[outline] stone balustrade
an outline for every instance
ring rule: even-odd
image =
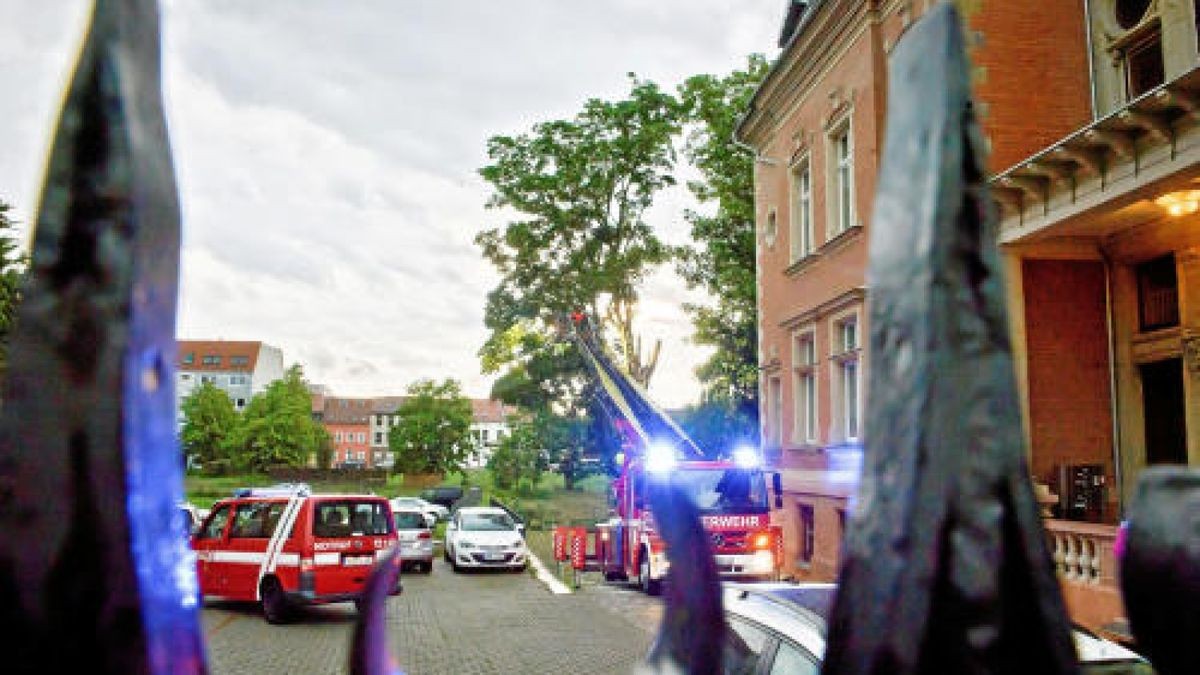
[[[1057,572],[1064,581],[1075,584],[1116,586],[1116,565],[1113,553],[1113,544],[1117,530],[1116,526],[1045,518],[1044,522]]]

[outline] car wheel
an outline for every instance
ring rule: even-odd
[[[261,600],[264,617],[268,623],[279,625],[286,623],[291,619],[292,609],[277,580],[273,578],[269,578],[263,582],[261,590]]]
[[[639,564],[639,571],[638,578],[639,586],[644,593],[651,596],[658,595],[661,589],[661,582],[651,578],[649,564],[649,553],[643,549]]]

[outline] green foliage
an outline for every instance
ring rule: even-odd
[[[489,162],[479,173],[493,188],[487,207],[504,210],[514,216],[505,226],[481,232],[475,240],[501,277],[486,301],[485,323],[491,334],[479,352],[485,373],[502,373],[492,395],[540,414],[557,408],[577,417],[588,407],[583,363],[575,348],[557,339],[554,320],[572,310],[585,309],[599,320],[602,301],[629,307],[636,302],[638,285],[653,268],[668,259],[670,252],[643,218],[657,191],[674,183],[675,152],[671,141],[679,132],[679,102],[655,85],[632,77],[629,96],[618,101],[589,100],[574,118],[537,123],[527,134],[492,137],[488,143]]]
[[[229,444],[231,459],[238,468],[259,471],[271,466],[304,466],[330,443],[329,435],[323,426],[311,418],[311,397],[299,365],[292,365],[282,379],[271,383],[266,389],[251,400],[242,414],[242,420],[231,436]]]
[[[757,415],[752,412],[748,414],[743,408],[735,405],[731,401],[719,400],[710,400],[686,409],[678,417],[677,421],[683,429],[697,444],[703,450],[713,456],[730,456],[733,449],[742,444],[757,445],[758,427]]]
[[[470,428],[473,418],[470,400],[463,395],[459,383],[451,378],[440,383],[430,380],[421,380],[408,387],[408,397],[398,410],[399,424],[391,429],[389,436],[389,446],[396,458],[396,471],[406,473],[444,473],[460,469],[473,449]]]
[[[687,212],[696,246],[678,249],[678,270],[691,287],[705,288],[714,299],[715,306],[688,306],[696,329],[694,342],[715,347],[715,354],[697,370],[708,400],[725,402],[741,416],[756,414],[758,396],[753,159],[750,152],[733,144],[734,130],[754,91],[769,69],[765,59],[759,55],[750,56],[746,68],[722,77],[698,75],[688,79],[678,90],[690,124],[684,154],[699,170],[703,178],[687,185],[700,203],[716,207],[709,213]]]
[[[185,456],[194,457],[203,464],[227,458],[230,439],[240,421],[232,402],[226,393],[209,382],[204,382],[181,403],[184,422],[181,434],[181,443]]]
[[[13,235],[15,224],[8,215],[12,207],[0,199],[0,374],[6,369],[7,346],[16,315],[16,310],[20,300],[20,293],[26,271],[28,259],[20,243]]]
[[[503,489],[519,487],[523,481],[528,481],[531,487],[536,486],[542,474],[548,467],[548,459],[535,424],[527,421],[514,421],[511,427],[511,433],[503,437],[488,463],[496,486]]]

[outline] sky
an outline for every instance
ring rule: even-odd
[[[628,71],[671,88],[693,73],[729,73],[755,51],[772,57],[785,2],[767,0],[163,0],[164,96],[182,208],[183,239],[177,336],[182,339],[259,340],[282,348],[285,362],[302,364],[309,379],[342,396],[396,395],[417,378],[458,378],[470,396],[487,396],[492,378],[480,372],[477,351],[486,337],[482,308],[497,276],[472,241],[479,231],[503,225],[505,214],[483,208],[489,192],[476,170],[486,163],[485,142],[492,135],[521,133],[539,121],[571,117],[589,97],[616,98],[628,91]],[[84,0],[0,0],[0,198],[10,203],[25,229],[33,221],[54,120],[92,5]],[[647,341],[662,339],[664,348],[649,393],[660,405],[674,408],[697,401],[700,389],[693,372],[708,352],[694,343],[683,302],[705,302],[702,292],[689,291],[669,266],[652,275],[644,286],[639,329]],[[695,205],[681,186],[661,195],[648,217],[662,238],[676,244],[690,240],[682,211]]]

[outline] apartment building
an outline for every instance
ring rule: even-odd
[[[370,440],[373,399],[324,396],[320,419],[331,437],[333,446],[332,467],[337,468],[376,468],[377,464]]]
[[[1014,349],[1033,476],[1056,501],[1047,500],[1060,568],[1068,576],[1112,588],[1111,529],[1141,467],[1159,461],[1200,462],[1200,375],[1190,351],[1200,310],[1193,249],[1199,193],[1196,142],[1197,3],[1141,0],[1010,1],[1003,3],[957,2],[965,24],[978,114],[986,138],[992,190],[1001,217],[1000,242],[1005,260]],[[737,138],[756,152],[755,166],[763,438],[768,456],[783,475],[787,507],[776,515],[787,534],[788,573],[799,578],[833,579],[847,501],[855,486],[870,355],[865,350],[867,234],[885,124],[888,52],[933,1],[909,0],[817,0],[787,3],[778,57],[737,129]]]
[[[177,428],[183,428],[182,401],[203,383],[210,383],[226,393],[238,411],[244,409],[252,397],[262,391],[272,382],[284,378],[282,350],[258,341],[179,340],[176,369],[175,405]]]

